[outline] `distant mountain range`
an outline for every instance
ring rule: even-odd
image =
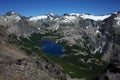
[[[35,29],[37,30],[35,32],[39,30],[40,30],[41,26],[43,28],[54,30],[57,30],[60,26],[60,28],[65,25],[70,25],[75,24],[73,25],[78,26],[79,24],[80,19],[86,20],[101,21],[102,21],[107,18],[111,16],[111,14],[107,15],[100,16],[96,16],[88,14],[83,14],[75,13],[65,14],[62,16],[57,15],[52,13],[50,14],[42,15],[28,18],[20,15],[20,14],[10,11],[11,12],[9,12],[2,16],[0,16],[0,24],[7,26],[13,26],[11,25],[22,26],[18,28],[18,27],[15,28],[19,29],[19,28],[21,29],[24,25],[24,29],[26,26],[30,26]],[[30,32],[35,31],[33,30],[28,29],[31,27],[27,27],[29,28],[25,30],[29,31],[25,34],[22,34],[19,32],[18,35],[23,35],[25,36],[29,35]],[[17,32],[20,31],[22,30],[20,30],[14,31],[16,30],[14,28],[13,30],[11,29],[13,33],[16,32],[17,35]],[[33,27],[34,26],[36,27]]]

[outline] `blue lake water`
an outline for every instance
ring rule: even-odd
[[[42,40],[36,43],[40,46],[44,46],[43,47],[42,51],[45,53],[47,53],[53,55],[60,56],[64,54],[63,47],[62,45],[54,43],[52,40],[48,39],[43,39],[45,40]]]

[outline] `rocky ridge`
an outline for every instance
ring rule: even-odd
[[[2,55],[0,55],[0,79],[3,80],[66,80],[66,78],[60,66],[56,64],[47,58],[45,57],[32,56],[30,57],[19,59],[14,59],[8,56]]]

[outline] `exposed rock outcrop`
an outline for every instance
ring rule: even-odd
[[[118,14],[113,14],[112,16],[105,20],[104,19],[105,24],[102,25],[102,29],[101,29],[104,36],[105,34],[107,41],[105,42],[107,42],[105,47],[104,48],[104,54],[102,58],[104,60],[109,62],[110,63],[105,72],[100,78],[99,80],[120,80],[120,24],[117,24],[120,22],[119,17],[120,19],[120,12],[116,13]]]
[[[58,65],[53,62],[47,58],[45,57],[31,56],[27,58],[21,59],[15,59],[8,56],[2,55],[0,53],[0,80],[66,80],[65,74],[63,72],[62,68]]]

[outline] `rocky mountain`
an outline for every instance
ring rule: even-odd
[[[31,34],[35,33],[46,34],[54,33],[54,31],[57,36],[60,36],[60,38],[58,38],[54,41],[57,43],[61,43],[66,42],[66,44],[64,45],[71,46],[76,46],[80,48],[76,50],[79,51],[72,56],[80,54],[83,55],[96,54],[98,53],[102,55],[100,59],[108,64],[108,66],[104,72],[98,79],[99,80],[119,80],[120,78],[120,71],[119,73],[120,67],[120,38],[119,40],[120,34],[120,12],[116,12],[106,15],[96,16],[88,14],[84,14],[74,13],[67,14],[67,13],[61,16],[52,13],[50,14],[42,15],[28,18],[20,15],[20,14],[13,12],[9,12],[4,15],[1,15],[0,18],[0,25],[1,25],[5,26],[3,30],[3,27],[0,27],[0,35],[6,35],[15,34],[18,38],[22,36],[28,38]],[[63,78],[59,80],[65,80]]]
[[[102,58],[103,59],[106,61],[106,60],[110,62],[109,66],[108,67],[108,68],[105,73],[100,79],[101,80],[119,80],[120,78],[120,71],[119,73],[120,69],[120,56],[119,52],[120,48],[120,43],[119,45],[120,41],[119,43],[120,40],[119,39],[120,33],[119,35],[120,31],[119,29],[120,25],[120,12],[119,12],[115,14],[112,14],[112,16],[103,21],[105,22],[102,26],[100,30],[101,30],[103,36],[104,35],[106,38],[106,45],[104,49],[104,54]]]
[[[66,76],[64,72],[63,71],[62,67],[57,64],[45,56],[39,56],[35,54],[31,55],[32,56],[27,56],[25,51],[21,50],[19,45],[13,44],[14,40],[15,40],[15,36],[11,36],[8,34],[7,33],[7,28],[1,25],[0,26],[0,80],[66,80]]]
[[[17,13],[11,11],[2,16],[0,16],[0,24],[5,26],[6,27],[7,27],[8,34],[13,33],[14,33],[18,36],[22,36],[20,35],[24,36],[27,36],[34,32],[39,32],[38,29],[37,29],[33,26],[30,25],[29,22],[26,21],[27,18],[23,16],[22,16]]]

